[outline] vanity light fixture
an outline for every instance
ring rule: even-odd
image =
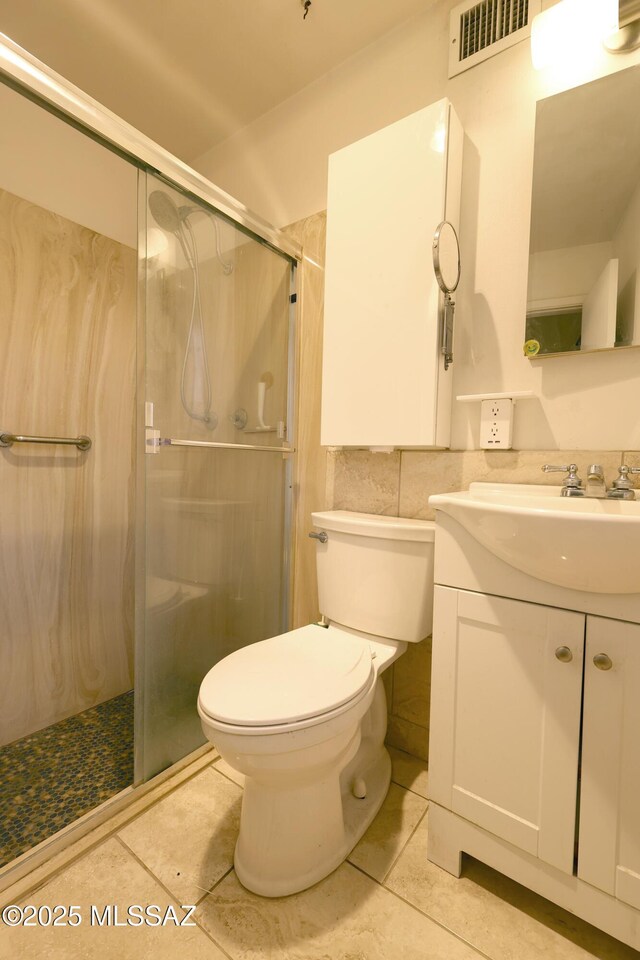
[[[531,40],[531,50],[533,65],[537,70],[583,56],[590,49],[599,50],[604,41],[618,30],[618,0],[561,0],[557,3],[539,14],[532,23]],[[621,7],[626,0],[621,0]]]

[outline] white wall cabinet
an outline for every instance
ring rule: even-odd
[[[329,446],[448,447],[450,434],[452,369],[445,371],[441,348],[441,314],[443,301],[432,266],[432,246],[435,229],[446,218],[458,231],[463,131],[450,103],[443,99],[331,155],[329,166],[325,291],[321,443]]]
[[[459,876],[462,851],[479,858],[639,950],[640,946],[640,672],[640,624],[440,585],[435,596],[430,751],[430,819],[429,858]]]

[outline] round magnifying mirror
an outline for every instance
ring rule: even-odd
[[[433,261],[436,278],[439,286],[442,291],[449,294],[455,291],[458,285],[460,277],[460,252],[457,234],[452,224],[447,221],[442,221],[435,231],[433,243]]]

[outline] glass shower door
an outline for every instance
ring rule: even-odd
[[[146,450],[138,497],[141,550],[138,558],[136,779],[145,780],[204,743],[196,707],[198,688],[205,673],[221,658],[245,645],[286,630],[289,461],[287,438],[289,402],[292,261],[149,173],[141,186],[141,274],[144,371],[140,370],[140,430],[146,430]]]

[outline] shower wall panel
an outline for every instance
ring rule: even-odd
[[[133,442],[136,251],[0,189],[0,431],[47,436],[90,435],[94,446],[84,453],[72,447],[18,444],[0,450],[0,719],[0,742],[9,742],[130,689],[133,681]]]

